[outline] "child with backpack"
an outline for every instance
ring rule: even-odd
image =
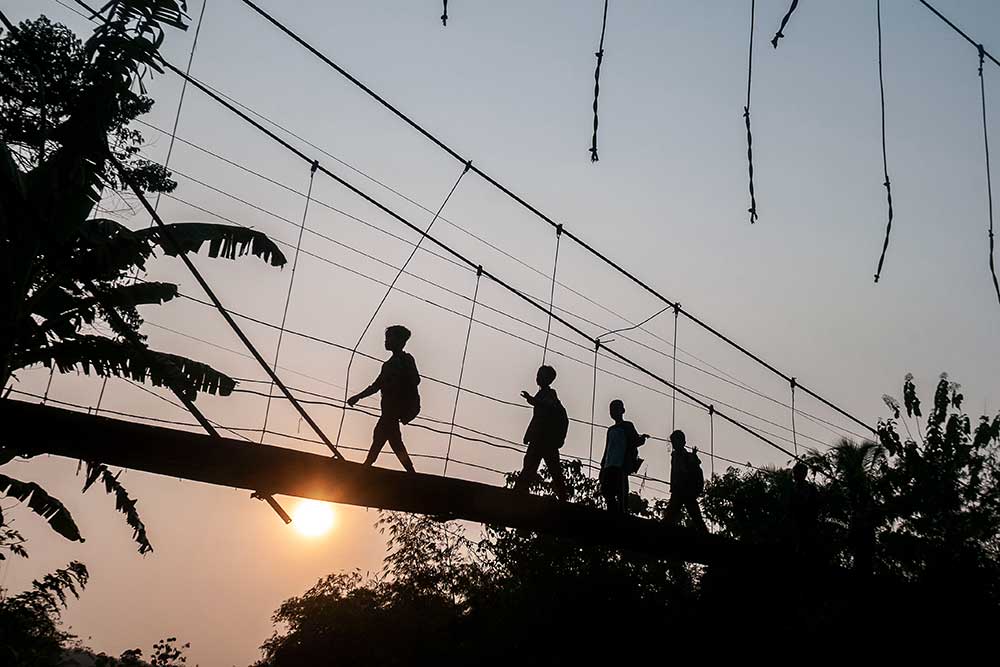
[[[420,376],[413,357],[403,349],[412,334],[405,326],[393,325],[385,329],[385,350],[392,352],[391,357],[383,363],[380,374],[369,387],[348,399],[348,405],[352,407],[360,400],[376,393],[381,392],[381,415],[373,430],[373,441],[364,465],[369,466],[373,465],[387,441],[406,471],[416,472],[402,440],[400,424],[407,424],[420,413],[420,400],[417,388],[420,382]]]
[[[600,489],[608,510],[616,514],[627,514],[628,475],[638,471],[641,461],[638,457],[638,448],[644,444],[649,437],[647,434],[639,435],[633,423],[624,420],[625,408],[622,400],[616,399],[609,404],[609,411],[614,423],[607,431],[605,451],[601,461]]]
[[[537,472],[540,462],[544,460],[553,480],[553,487],[559,500],[565,500],[567,496],[558,451],[564,444],[569,425],[567,412],[559,400],[556,392],[551,386],[556,377],[555,368],[544,364],[537,370],[536,381],[539,388],[534,395],[522,390],[521,395],[533,408],[532,418],[525,433],[523,441],[528,447],[524,459],[523,468],[514,486],[514,491],[525,492],[537,478]]]
[[[701,514],[698,499],[704,488],[704,476],[696,450],[686,451],[686,437],[683,431],[676,430],[669,436],[672,447],[671,460],[671,495],[664,513],[664,520],[669,524],[677,524],[682,509],[687,509],[689,520],[695,528],[703,532],[708,532]]]

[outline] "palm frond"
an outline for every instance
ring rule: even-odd
[[[182,393],[193,399],[198,392],[228,396],[235,387],[235,380],[206,364],[180,356],[156,351],[98,336],[82,336],[58,342],[19,354],[15,361],[17,368],[40,364],[50,367],[54,364],[61,373],[75,371],[88,375],[92,372],[103,377],[123,377],[139,382],[149,382],[155,386],[163,386]]]
[[[33,482],[25,482],[0,474],[0,493],[26,503],[29,509],[40,517],[47,521],[53,530],[68,540],[82,542],[84,541],[70,513],[62,502],[48,494],[41,486]]]
[[[249,253],[274,266],[283,266],[288,261],[275,242],[261,232],[242,226],[208,223],[172,223],[162,228],[154,227],[135,234],[140,238],[147,238],[162,248],[167,255],[175,256],[181,253],[193,252],[198,253],[205,242],[209,243],[208,256],[232,259],[243,256]]]
[[[103,483],[106,493],[115,495],[116,510],[124,515],[128,524],[133,530],[133,539],[139,546],[138,550],[141,555],[153,550],[146,533],[146,529],[135,507],[137,500],[129,497],[128,493],[119,480],[120,473],[114,474],[102,463],[86,461],[87,471],[82,492],[86,493],[93,484],[99,480]]]

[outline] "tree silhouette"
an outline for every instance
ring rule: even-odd
[[[210,256],[231,259],[250,254],[279,267],[286,262],[278,247],[262,233],[239,226],[199,223],[177,224],[135,231],[95,210],[104,193],[132,189],[162,193],[175,187],[165,169],[138,156],[143,139],[128,123],[151,108],[152,100],[142,93],[144,76],[160,70],[159,48],[167,27],[185,29],[185,3],[172,0],[114,0],[101,9],[104,21],[84,44],[67,29],[42,18],[13,27],[3,16],[7,31],[0,43],[0,79],[4,87],[0,109],[0,354],[0,387],[6,387],[20,369],[40,364],[60,371],[121,377],[169,388],[188,406],[200,392],[229,395],[236,382],[224,373],[198,360],[150,348],[141,330],[143,320],[138,307],[162,304],[178,297],[177,284],[135,279],[159,251],[170,256],[207,249]],[[68,540],[83,540],[67,508],[35,484],[0,475],[0,493],[18,498]],[[141,553],[151,548],[134,503],[113,473],[101,464],[88,463],[84,492],[99,480],[131,525]],[[19,454],[30,454],[30,443],[0,441],[0,466]]]

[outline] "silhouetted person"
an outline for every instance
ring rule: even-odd
[[[523,441],[528,447],[524,457],[523,468],[513,489],[517,491],[526,491],[536,479],[539,463],[544,460],[552,478],[555,492],[558,498],[565,500],[567,495],[558,451],[564,443],[568,425],[568,420],[565,410],[559,400],[556,392],[551,386],[556,377],[556,369],[544,364],[537,370],[536,381],[539,388],[534,395],[522,390],[521,395],[533,408],[532,418],[526,430]]]
[[[403,349],[412,334],[405,326],[393,325],[385,329],[385,348],[393,354],[382,366],[380,374],[369,387],[348,399],[348,405],[353,407],[358,401],[379,392],[381,393],[381,415],[374,428],[371,448],[363,465],[373,465],[387,441],[407,472],[415,472],[414,467],[403,442],[399,423],[406,424],[416,417],[421,407],[417,387],[420,382],[420,376],[413,357]]]
[[[794,545],[797,552],[804,554],[811,553],[815,545],[819,506],[817,491],[814,485],[807,480],[808,467],[800,461],[792,467],[793,485],[791,499],[791,516],[794,534]]]
[[[686,437],[683,431],[676,430],[669,436],[672,448],[671,459],[671,495],[664,513],[664,520],[670,524],[677,524],[682,509],[686,509],[690,520],[696,529],[708,532],[702,517],[698,501],[704,486],[704,477],[696,451],[685,450]]]
[[[647,434],[639,435],[633,423],[624,420],[625,408],[622,400],[616,399],[609,404],[609,411],[614,423],[607,431],[605,450],[601,462],[600,489],[608,510],[614,513],[627,514],[628,475],[638,471],[641,461],[638,457],[638,448],[644,444],[648,438]]]

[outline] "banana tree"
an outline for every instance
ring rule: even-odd
[[[161,72],[159,50],[165,27],[186,28],[186,3],[175,0],[114,0],[101,9],[102,23],[85,43],[75,42],[49,23],[25,23],[15,28],[0,11],[7,32],[0,41],[0,71],[5,101],[0,110],[0,262],[0,389],[17,379],[18,370],[40,365],[60,371],[125,378],[171,389],[190,408],[199,392],[228,396],[236,385],[232,378],[205,363],[165,351],[150,348],[142,331],[141,307],[166,303],[178,296],[177,284],[136,279],[155,256],[207,251],[209,256],[230,259],[251,255],[279,268],[287,261],[276,245],[262,233],[239,226],[202,223],[176,224],[136,231],[98,210],[102,192],[123,190],[125,182],[147,192],[168,191],[175,186],[166,171],[136,157],[141,136],[127,128],[130,120],[153,104],[144,94],[143,79],[151,72]],[[67,539],[83,540],[66,507],[35,484],[0,475],[0,494],[19,499]],[[134,504],[113,474],[100,464],[89,463],[84,491],[100,480],[130,524],[141,553],[151,549]],[[0,437],[0,465],[30,450],[30,443],[13,442]]]

